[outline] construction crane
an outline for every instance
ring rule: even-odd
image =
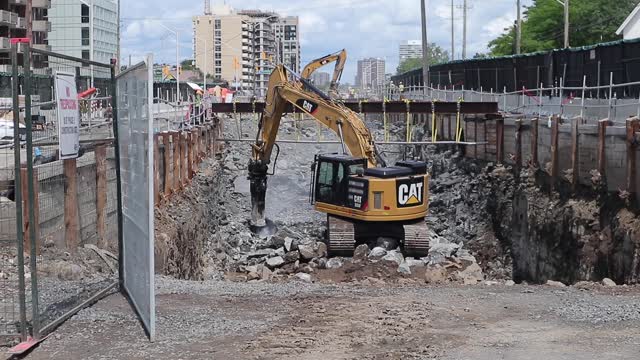
[[[427,164],[419,161],[401,161],[392,166],[387,166],[377,149],[372,134],[357,114],[345,106],[326,95],[303,77],[294,73],[284,65],[278,65],[270,75],[265,108],[261,116],[255,142],[252,146],[252,157],[248,165],[252,206],[251,227],[254,232],[264,235],[275,234],[276,226],[265,218],[267,175],[274,147],[278,150],[273,165],[275,169],[279,151],[276,140],[281,119],[289,103],[336,133],[342,145],[342,154],[316,155],[313,162],[310,192],[310,197],[315,209],[327,214],[327,243],[330,254],[350,255],[357,244],[371,242],[381,237],[398,239],[404,251],[412,256],[423,256],[427,254],[429,246],[424,218],[428,208],[428,181]]]
[[[312,61],[306,65],[302,72],[302,78],[309,80],[313,72],[314,72],[319,68],[324,66],[332,62],[336,62],[332,78],[329,89],[329,95],[334,98],[338,98],[338,87],[347,58],[347,53],[345,49],[342,49],[341,51],[321,57]]]

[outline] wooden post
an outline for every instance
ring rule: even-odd
[[[63,162],[63,171],[65,180],[64,197],[64,209],[65,231],[66,246],[68,251],[74,254],[77,252],[79,244],[79,221],[78,212],[77,189],[77,174],[76,159],[65,159]]]
[[[188,174],[188,167],[186,161],[186,152],[191,150],[192,147],[187,145],[187,131],[179,134],[180,149],[179,158],[181,174],[180,173],[181,179],[181,183],[183,186],[187,184],[189,179]]]
[[[153,168],[154,174],[154,204],[158,205],[160,202],[160,164],[159,139],[159,134],[154,134],[153,141],[154,151],[153,149],[154,155],[154,164]]]
[[[638,118],[634,117],[626,120],[626,132],[627,154],[627,170],[626,168],[627,176],[627,190],[631,195],[631,200],[635,199],[637,190],[636,185],[636,160],[637,140],[635,134],[638,129],[639,122]]]
[[[24,252],[31,254],[31,249],[30,230],[32,225],[29,221],[29,206],[30,208],[28,193],[28,183],[29,179],[27,175],[28,174],[26,166],[20,169],[21,173],[21,189],[23,196],[23,236]],[[34,209],[35,233],[36,255],[40,255],[41,245],[40,247],[39,220],[39,192],[38,169],[34,167],[33,173],[34,203],[31,205]]]
[[[194,150],[194,160],[195,164],[199,164],[202,157],[201,158],[200,145],[200,128],[196,128],[193,132],[192,134],[193,138]]]
[[[551,183],[551,190],[555,189],[555,183],[556,183],[559,170],[558,157],[558,149],[559,127],[559,119],[554,116],[551,121]]]
[[[539,119],[535,118],[531,120],[531,166],[535,168],[539,167],[538,158],[538,131]]]
[[[447,140],[452,140],[452,117],[450,114],[447,119],[447,128],[448,128],[447,132],[447,136],[448,136]]]
[[[496,122],[496,162],[500,164],[504,163],[504,119],[497,119]]]
[[[171,169],[172,168],[171,163],[171,135],[167,132],[163,132],[164,157],[163,155],[164,161],[164,196],[170,196],[173,182],[172,172]]]
[[[522,167],[522,119],[517,119],[515,122],[516,127],[515,136],[515,153],[516,151],[515,158],[515,166],[517,171],[520,171]]]
[[[609,121],[608,119],[598,121],[598,130],[597,165],[597,169],[600,174],[601,179],[606,179],[606,140],[605,142],[606,136],[607,128]]]
[[[572,191],[575,192],[577,188],[579,176],[579,118],[572,118],[572,131],[571,136],[572,138],[571,149],[572,174],[571,181]]]
[[[173,191],[175,192],[181,188],[181,176],[180,163],[181,143],[180,138],[181,140],[180,132],[176,131],[172,133],[173,147]]]
[[[107,178],[106,171],[107,167],[106,154],[106,146],[102,144],[95,147],[96,176],[96,222],[97,242],[97,246],[102,249],[106,249],[108,246],[106,235],[106,217],[107,195]]]
[[[187,158],[188,166],[188,179],[192,179],[193,178],[194,152],[194,134],[193,130],[191,131],[186,133],[187,137],[187,141],[188,147],[187,155],[188,159]]]

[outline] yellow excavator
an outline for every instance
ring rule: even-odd
[[[342,49],[341,51],[321,57],[312,61],[306,65],[301,74],[302,78],[309,80],[313,72],[322,67],[332,62],[336,62],[331,82],[329,88],[329,95],[333,98],[338,98],[338,87],[347,58],[347,53],[345,49]]]
[[[313,118],[339,135],[343,153],[316,155],[312,167],[311,200],[316,210],[327,213],[327,245],[331,255],[350,255],[358,244],[371,242],[381,237],[397,239],[407,256],[424,256],[428,253],[429,243],[424,219],[428,208],[428,182],[427,163],[411,160],[398,162],[393,166],[387,166],[377,149],[372,134],[358,115],[339,102],[333,100],[300,75],[294,73],[284,65],[278,65],[271,74],[268,86],[265,109],[260,118],[259,127],[248,168],[252,206],[251,230],[262,235],[273,234],[276,230],[272,222],[266,219],[264,214],[268,171],[274,146],[279,150],[276,139],[281,119],[290,105]]]

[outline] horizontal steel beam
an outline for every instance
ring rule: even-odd
[[[345,106],[356,112],[363,113],[375,113],[380,114],[385,113],[430,113],[435,110],[436,114],[455,114],[459,112],[462,114],[497,114],[499,110],[497,102],[463,102],[459,103],[455,102],[408,102],[400,101],[382,102],[378,101],[376,102],[343,102]],[[215,113],[260,113],[264,110],[265,102],[256,102],[254,103],[216,103],[212,104],[212,111]],[[286,111],[288,113],[293,113],[293,106],[289,104]],[[295,112],[301,112],[297,108]]]

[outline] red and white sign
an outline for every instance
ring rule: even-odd
[[[80,113],[76,85],[75,74],[63,72],[55,72],[55,86],[57,110],[59,145],[59,149],[60,159],[77,158],[79,149],[79,139]]]

